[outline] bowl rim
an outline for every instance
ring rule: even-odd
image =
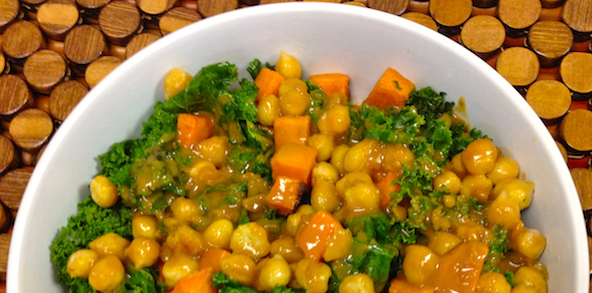
[[[158,40],[128,59],[106,77],[82,99],[78,105],[58,129],[47,146],[33,173],[25,190],[13,228],[8,259],[7,282],[7,292],[17,292],[20,276],[19,272],[20,258],[23,253],[22,246],[26,225],[29,220],[32,202],[40,193],[37,187],[42,180],[53,155],[58,151],[60,145],[71,129],[90,107],[103,93],[108,88],[127,72],[162,48],[185,37],[195,30],[206,30],[213,26],[240,18],[249,17],[255,14],[259,16],[287,11],[342,13],[360,17],[371,18],[390,23],[405,22],[405,26],[411,26],[416,33],[439,42],[453,53],[460,55],[474,67],[499,84],[501,90],[508,95],[521,98],[520,94],[500,75],[494,69],[473,53],[458,44],[450,39],[423,26],[403,18],[397,19],[391,14],[377,10],[349,5],[339,5],[335,3],[308,2],[304,3],[295,2],[277,3],[245,7],[206,18],[172,33]],[[582,232],[575,235],[576,247],[581,251],[588,253],[588,249],[585,243],[586,229],[584,223],[581,205],[577,197],[577,191],[566,165],[558,149],[550,151],[552,155],[550,159],[554,166],[560,168],[563,175],[569,175],[559,178],[564,187],[577,198],[567,203],[569,209],[580,212],[581,216],[569,215],[575,229]],[[588,292],[589,265],[587,261],[580,261],[576,279],[581,281],[575,285],[583,292]],[[544,143],[550,143],[554,141],[542,122],[535,124],[535,129]],[[522,99],[513,98],[515,105],[522,107],[528,104]],[[536,116],[533,110],[525,112],[527,116]],[[541,130],[545,130],[546,134],[541,135]]]

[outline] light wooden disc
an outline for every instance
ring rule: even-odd
[[[18,0],[1,0],[0,3],[0,28],[3,28],[10,23],[18,16],[20,7],[19,2]]]
[[[560,58],[569,52],[573,44],[573,34],[570,28],[562,22],[556,21],[539,21],[532,26],[529,31],[528,40],[531,48],[541,57],[552,60]]]
[[[429,12],[436,22],[444,26],[451,27],[456,27],[461,25],[470,17],[472,10],[472,0],[431,0],[429,7]]]
[[[51,37],[62,41],[67,32],[71,30],[78,22],[79,18],[79,12],[74,2],[67,0],[49,0],[40,6],[37,13],[37,19],[42,30]]]
[[[85,65],[90,63],[99,58],[106,50],[106,43],[103,35],[101,31],[89,25],[82,25],[76,27],[70,31],[65,40],[64,49],[64,53],[67,58],[74,63],[81,65]]]
[[[368,7],[382,11],[397,15],[403,14],[407,9],[409,5],[410,0],[368,0]]]
[[[4,233],[0,234],[0,278],[4,280],[6,279],[7,268],[8,254],[12,233]],[[0,227],[4,230],[6,230],[5,227]],[[9,223],[8,221],[5,225]]]
[[[588,210],[592,209],[592,170],[587,169],[583,168],[572,168],[570,172],[574,181],[583,210]]]
[[[118,66],[121,64],[122,60],[116,57],[110,56],[103,56],[90,64],[87,69],[85,73],[85,79],[90,88],[92,88],[95,86],[106,76]]]
[[[528,86],[537,79],[540,67],[539,61],[535,53],[528,49],[521,47],[513,47],[505,50],[498,57],[496,64],[497,71],[511,84],[515,86]]]
[[[583,33],[588,33],[592,32],[592,1],[588,0],[567,0],[563,7],[562,18],[565,23],[571,28],[576,31]]]
[[[0,115],[6,115],[4,116],[12,115],[25,108],[33,104],[33,97],[25,81],[15,75],[5,75],[0,77]]]
[[[9,209],[14,210],[18,210],[25,189],[33,172],[33,168],[29,167],[25,167],[9,171],[5,176],[0,179],[0,199]]]
[[[93,10],[94,9],[98,9],[104,6],[110,2],[112,0],[76,0],[76,3],[82,7],[85,8]]]
[[[433,19],[433,18],[425,14],[416,12],[409,12],[404,14],[403,13],[402,17],[415,22],[423,25],[433,30],[437,31],[438,27],[436,23]]]
[[[154,42],[160,38],[159,36],[151,33],[144,33],[134,36],[126,47],[125,58],[128,59],[134,54],[150,44]]]
[[[60,84],[52,91],[49,102],[49,111],[52,117],[53,117],[57,120],[62,121],[66,118],[79,102],[88,92],[88,90],[86,86],[79,82],[74,80],[70,80]]]
[[[4,73],[7,68],[6,65],[6,60],[3,53],[1,51],[0,53],[0,73]]]
[[[136,1],[138,8],[145,13],[151,15],[159,15],[165,12],[174,6],[174,5],[176,1],[174,0],[139,0],[137,1]]]
[[[17,167],[19,161],[19,156],[12,141],[6,137],[0,134],[0,176],[11,169]]]
[[[140,13],[135,4],[124,1],[117,1],[107,4],[101,11],[98,18],[100,29],[111,42],[117,45],[126,45],[133,35],[138,29],[140,25],[141,17]]]
[[[559,118],[567,113],[571,104],[572,99],[571,97],[571,93],[567,87],[561,82],[554,80],[539,80],[532,84],[529,88],[526,95],[526,100],[537,114],[541,118],[550,120]]]
[[[586,94],[592,92],[592,53],[572,52],[565,56],[562,61],[560,67],[560,75],[562,80],[568,88],[577,93]]]
[[[205,17],[209,17],[238,8],[238,0],[197,0],[198,11],[201,15]]]
[[[19,21],[9,26],[4,33],[2,39],[2,50],[10,57],[17,59],[22,59],[29,56],[41,48],[44,42],[41,30],[39,28],[36,24],[30,21]]]
[[[290,2],[294,2],[298,0],[260,0],[260,3],[258,4],[270,4],[275,3]]]
[[[58,84],[64,79],[67,74],[67,67],[66,62],[62,56],[51,50],[40,50],[28,58],[24,65],[23,72],[26,80],[33,88],[42,93],[49,93]]]
[[[502,23],[495,17],[484,15],[472,17],[463,25],[460,36],[462,43],[469,49],[477,53],[489,53],[498,50],[504,43],[506,35],[505,29]]]
[[[53,123],[49,114],[41,110],[32,108],[23,111],[16,116],[11,122],[9,128],[9,132],[14,142],[21,148],[27,151],[35,151],[42,147],[49,139],[53,131]]]
[[[498,6],[498,12],[500,19],[504,24],[513,29],[524,29],[529,27],[535,23],[538,20],[542,10],[542,5],[540,0],[500,0]]]
[[[562,120],[559,131],[564,140],[568,146],[577,151],[588,151],[592,150],[592,132],[590,131],[592,128],[592,112],[586,109],[577,109],[568,112],[568,113]]]
[[[167,12],[160,18],[159,25],[162,34],[165,35],[188,25],[195,22],[199,21],[202,17],[195,11],[187,8],[181,7],[175,7]]]

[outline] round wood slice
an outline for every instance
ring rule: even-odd
[[[0,115],[9,116],[14,114],[27,107],[31,106],[33,103],[33,97],[25,81],[15,75],[5,75],[0,77]]]
[[[14,145],[11,140],[4,136],[0,134],[0,176],[9,171],[17,167],[20,162],[20,156]]]
[[[592,32],[592,1],[588,0],[567,0],[563,6],[563,10],[562,17],[564,22],[571,28],[575,31],[582,33],[588,33]]]
[[[42,30],[51,38],[58,40],[63,40],[68,32],[78,23],[80,15],[75,3],[69,0],[49,0],[40,6],[37,13],[37,19]]]
[[[87,87],[81,83],[75,80],[69,80],[59,85],[55,88],[51,94],[49,102],[49,109],[51,116],[57,120],[62,121],[66,118],[79,102],[88,92]]]
[[[9,66],[7,66],[6,60],[3,53],[1,51],[0,54],[0,74],[3,74],[9,72]]]
[[[163,35],[170,33],[188,25],[195,22],[199,21],[202,17],[195,11],[187,8],[181,7],[175,7],[167,12],[160,18],[159,23],[159,27],[162,34]]]
[[[438,23],[444,26],[451,27],[456,27],[461,25],[470,17],[472,10],[472,0],[431,0],[429,6],[429,10],[430,14],[434,19]]]
[[[8,232],[10,233],[4,233],[0,234],[0,279],[6,281],[7,266],[9,246],[10,246],[11,238],[12,233]],[[2,231],[6,231],[11,223],[11,221],[7,221],[4,225],[6,227],[0,227]],[[12,216],[9,217],[12,218]]]
[[[575,168],[570,170],[570,172],[574,181],[583,210],[588,210],[592,209],[592,170],[587,169],[583,168]]]
[[[275,3],[290,2],[294,2],[298,0],[260,0],[260,4],[270,4]]]
[[[365,3],[357,1],[349,1],[345,2],[342,3],[349,5],[353,5],[363,7],[367,7],[367,2]]]
[[[42,32],[36,24],[30,21],[19,21],[9,26],[4,33],[2,39],[2,48],[5,54],[19,62],[24,62],[24,59],[31,55],[42,47],[44,43]]]
[[[526,100],[540,118],[547,120],[557,119],[566,114],[570,107],[572,101],[569,89],[561,82],[554,80],[539,80],[531,85],[528,90],[526,96]]]
[[[497,71],[511,84],[515,86],[527,86],[534,82],[538,75],[540,67],[539,61],[535,53],[526,48],[520,47],[514,47],[504,50],[498,57],[496,64]]]
[[[49,96],[45,95],[41,95],[43,96],[38,96],[38,97],[34,99],[34,107],[49,113]]]
[[[139,9],[145,13],[149,15],[159,15],[165,12],[173,7],[176,2],[175,0],[137,0],[136,2]]]
[[[65,56],[64,51],[64,42],[51,39],[48,40],[47,48],[60,54],[61,55]]]
[[[10,171],[4,176],[0,180],[0,199],[9,209],[14,210],[18,210],[25,189],[33,172],[33,168],[29,167],[25,167]]]
[[[198,11],[202,16],[207,17],[213,16],[221,13],[233,10],[238,8],[238,0],[197,0]]]
[[[403,14],[407,9],[409,5],[410,0],[368,0],[368,7],[382,11],[397,15]]]
[[[53,131],[53,123],[49,114],[42,110],[31,108],[32,109],[27,109],[18,114],[10,123],[9,131],[13,141],[21,148],[27,151],[35,151],[41,148],[49,139]]]
[[[127,59],[131,57],[131,56],[142,49],[160,38],[158,35],[150,33],[144,33],[137,35],[130,41],[126,47],[125,58]]]
[[[586,109],[570,110],[564,118],[563,118],[559,128],[560,135],[568,146],[574,150],[584,152],[592,150],[592,132],[589,130],[592,129],[592,112]]]
[[[563,23],[558,21],[539,21],[532,26],[529,31],[528,40],[529,45],[536,54],[540,57],[541,65],[547,67],[552,67],[557,66],[560,59],[570,51],[573,44],[573,34],[571,29]]]
[[[23,71],[26,81],[37,91],[44,94],[49,94],[51,90],[68,76],[68,68],[65,59],[59,54],[51,50],[40,50],[28,58],[24,65]]]
[[[25,150],[21,150],[21,160],[23,165],[26,166],[34,166],[36,162],[36,156],[34,153],[23,151]]]
[[[103,56],[90,64],[87,69],[85,73],[85,79],[90,88],[92,88],[95,86],[106,76],[118,66],[121,64],[122,60],[116,57],[112,56]]]
[[[528,28],[538,20],[541,13],[542,6],[540,0],[500,0],[498,6],[498,12],[500,20],[511,29],[519,30]]]
[[[102,31],[111,43],[122,46],[125,46],[133,36],[140,26],[141,17],[138,8],[134,4],[124,1],[117,1],[107,4],[101,11],[98,20],[101,31]]]
[[[437,32],[438,28],[438,27],[435,21],[429,16],[425,14],[414,12],[410,12],[403,14],[402,17],[415,22],[423,25]]]
[[[575,92],[583,94],[587,94],[592,92],[592,53],[572,52],[565,56],[561,62],[560,67],[560,71],[561,79],[569,89]]]
[[[542,6],[544,8],[550,9],[560,7],[565,4],[565,0],[541,0]]]
[[[476,53],[480,53],[482,54],[494,52],[501,48],[506,37],[506,32],[502,23],[495,17],[484,15],[472,17],[463,25],[460,36],[460,40],[467,48]]]
[[[78,66],[78,70],[83,71],[87,65],[96,60],[107,50],[105,39],[101,31],[89,25],[82,25],[74,28],[66,37],[64,45],[64,53],[67,58],[76,65]]]
[[[110,2],[110,0],[76,0],[76,3],[83,8],[84,8],[88,10],[94,10],[99,9],[104,6]]]
[[[0,30],[4,29],[18,17],[20,12],[20,6],[18,0],[0,0]]]

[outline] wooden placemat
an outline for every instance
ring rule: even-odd
[[[112,70],[132,55],[164,35],[204,18],[247,6],[296,1],[288,0],[75,0],[4,0],[0,7],[0,191],[0,293],[6,291],[6,264],[13,221],[18,211],[19,203],[32,171],[53,133],[87,92]],[[439,32],[462,44],[496,69],[521,93],[547,126],[562,153],[576,183],[590,235],[590,219],[592,215],[592,99],[592,50],[591,43],[592,21],[592,0],[360,0],[356,1],[326,0],[321,2],[333,2],[359,6],[363,9],[376,9],[407,18]]]

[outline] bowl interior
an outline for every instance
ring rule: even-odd
[[[138,136],[141,124],[150,115],[153,104],[163,96],[162,84],[165,73],[176,66],[194,74],[203,66],[222,61],[236,63],[243,78],[248,76],[245,69],[254,58],[273,63],[281,50],[297,57],[303,67],[305,76],[318,73],[341,72],[350,75],[353,102],[362,102],[387,67],[394,67],[420,87],[429,86],[447,93],[449,99],[457,102],[460,97],[465,98],[472,126],[481,129],[493,139],[495,144],[511,151],[508,155],[520,163],[522,173],[536,185],[534,201],[523,215],[527,226],[541,230],[549,242],[543,257],[550,275],[549,292],[588,292],[589,272],[584,222],[576,191],[567,168],[548,131],[520,95],[488,65],[456,43],[437,33],[402,18],[374,10],[345,5],[321,3],[286,3],[244,8],[206,19],[163,38],[126,61],[89,93],[65,121],[48,146],[31,179],[22,201],[13,234],[8,265],[8,292],[62,292],[64,288],[57,284],[49,256],[49,246],[69,217],[76,213],[76,205],[89,192],[88,185],[98,169],[97,155],[104,153],[113,143]]]

